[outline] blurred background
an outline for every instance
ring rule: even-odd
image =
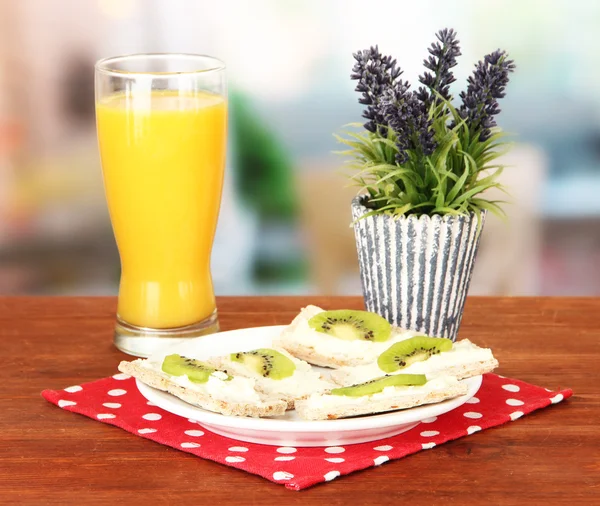
[[[227,62],[231,103],[230,150],[220,219],[213,255],[213,274],[217,294],[310,293],[358,294],[361,290],[348,202],[355,192],[338,173],[343,161],[331,151],[339,149],[332,135],[347,123],[360,120],[361,109],[350,76],[353,52],[375,44],[398,59],[407,79],[415,81],[435,32],[444,26],[457,29],[462,47],[454,91],[457,95],[478,59],[499,47],[507,50],[519,66],[509,85],[498,124],[515,135],[516,146],[503,162],[510,166],[502,177],[513,195],[508,224],[491,218],[486,225],[470,293],[517,295],[600,295],[600,37],[600,2],[593,0],[504,0],[492,3],[476,0],[432,1],[362,0],[0,0],[0,294],[116,294],[120,266],[105,203],[95,134],[93,64],[100,57],[136,52],[193,52],[213,55]]]

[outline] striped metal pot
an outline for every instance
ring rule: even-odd
[[[361,218],[370,210],[361,204],[362,197],[356,197],[352,203],[352,210],[363,292],[367,310],[378,313],[396,326],[417,331],[432,336],[456,339],[479,243],[478,222],[475,213],[468,216],[422,216],[394,217],[382,214]],[[486,213],[482,211],[482,227]]]

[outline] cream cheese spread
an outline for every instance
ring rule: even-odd
[[[467,340],[455,342],[451,350],[434,355],[425,361],[417,362],[390,374],[425,374],[428,378],[432,378],[450,368],[485,361],[493,360],[493,355],[490,349],[479,347]],[[376,360],[370,364],[353,367],[343,367],[331,373],[331,378],[339,384],[348,385],[362,383],[389,373],[380,370]]]
[[[304,308],[301,312],[283,332],[279,340],[284,342],[298,343],[305,347],[313,348],[315,352],[323,356],[338,357],[353,359],[363,359],[365,363],[372,362],[393,343],[423,334],[394,327],[390,338],[384,342],[376,342],[360,340],[343,340],[315,330],[309,326],[308,322],[313,316],[325,311],[317,306],[310,305]]]

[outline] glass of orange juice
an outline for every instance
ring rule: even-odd
[[[210,270],[210,258],[222,193],[227,133],[227,108],[225,68],[221,61],[207,56],[180,54],[142,54],[102,59],[95,66],[96,113],[98,140],[108,208],[121,260],[121,273],[114,343],[123,352],[138,356],[148,356],[156,349],[174,341],[218,331],[218,320]]]

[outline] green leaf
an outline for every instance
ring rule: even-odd
[[[439,145],[434,154],[435,164],[434,162],[435,167],[438,171],[444,169],[446,166],[446,160],[449,152],[457,141],[457,136],[453,131],[449,131],[444,138],[439,141]]]
[[[459,181],[459,177],[455,174],[452,172],[450,172],[445,170],[442,170],[438,171],[439,174],[451,179],[455,182]]]
[[[357,128],[362,129],[364,128],[364,124],[360,122],[352,122],[350,123],[344,124],[342,128],[346,129],[347,128]]]
[[[468,158],[465,158],[465,168],[463,173],[448,194],[448,201],[453,202],[463,188],[464,185],[470,173],[469,163],[471,163]]]
[[[343,132],[348,136],[360,142],[369,142],[372,140],[371,139],[367,132],[363,132],[359,133],[348,131]]]
[[[399,207],[398,206],[395,210],[394,208],[394,214],[398,216],[403,215],[414,207],[409,203]]]
[[[352,141],[348,139],[335,135],[336,139],[340,142],[353,148],[360,153],[364,154],[368,158],[372,159],[376,157],[375,153],[372,147],[368,142],[363,139],[362,141]]]
[[[407,161],[400,165],[395,162],[398,153],[397,134],[389,127],[385,134],[368,132],[360,123],[350,124],[355,130],[334,137],[348,148],[338,153],[350,159],[345,163],[344,172],[352,183],[370,195],[371,213],[412,214],[451,214],[456,215],[501,209],[500,202],[491,202],[478,194],[492,187],[507,192],[498,180],[503,168],[501,162],[494,162],[509,149],[510,145],[506,140],[507,134],[496,128],[484,142],[479,139],[479,132],[471,131],[468,123],[451,103],[436,93],[440,100],[429,107],[428,114],[431,119],[431,127],[437,146],[433,154],[425,156],[420,148],[407,150]],[[455,125],[449,128],[452,121]]]
[[[486,185],[490,184],[495,183],[496,179],[500,176],[503,171],[503,167],[500,168],[496,170],[488,176],[481,179],[477,180],[477,184],[480,185]],[[499,188],[506,192],[503,187]]]
[[[384,144],[389,147],[397,153],[399,150],[395,142],[394,143],[391,139],[380,137],[373,139],[374,144],[375,143],[380,143]]]
[[[385,181],[392,178],[399,178],[404,182],[404,176],[414,176],[412,172],[408,169],[397,169],[390,172],[382,177],[373,184],[379,185]]]
[[[455,206],[486,190],[492,187],[500,187],[499,183],[493,183],[491,184],[478,185],[466,192],[459,196],[454,202]]]
[[[491,212],[495,215],[504,220],[506,220],[507,216],[505,211],[493,201],[488,201],[484,199],[472,199],[472,203],[476,208],[485,209]]]
[[[432,215],[433,214],[448,214],[455,215],[459,216],[464,214],[452,208],[448,207],[436,207],[433,211]]]
[[[395,209],[398,207],[394,205],[390,205],[379,209],[376,209],[366,213],[360,217],[355,222],[362,219],[379,214],[383,214],[387,210]],[[407,210],[411,209],[408,207]]]

